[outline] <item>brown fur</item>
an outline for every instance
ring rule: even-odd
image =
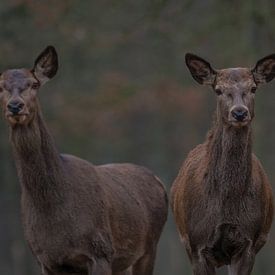
[[[11,135],[11,141],[22,191],[22,211],[25,235],[28,242],[41,267],[42,274],[49,275],[73,274],[104,275],[152,275],[158,241],[167,217],[167,200],[166,193],[161,182],[148,169],[132,164],[114,164],[95,166],[86,161],[71,155],[60,155],[57,150],[44,122],[34,88],[17,93],[23,82],[29,81],[42,83],[48,76],[52,77],[56,73],[57,60],[53,47],[46,49],[39,58],[33,71],[19,70],[19,75],[14,70],[8,71],[2,75],[3,92],[0,98],[10,125]],[[12,100],[21,100],[25,105],[18,115],[12,115],[5,107]],[[15,89],[6,89],[11,82],[6,79],[13,79]],[[46,65],[48,70],[43,76],[39,74]],[[26,115],[23,120],[21,113]],[[55,71],[53,75],[50,70]]]
[[[254,92],[253,85],[258,85],[253,78],[254,71],[242,68],[221,70],[217,71],[213,70],[208,63],[199,58],[199,63],[196,56],[191,56],[196,62],[196,68],[190,68],[191,73],[196,74],[194,78],[202,76],[200,84],[204,82],[207,75],[207,84],[212,85],[214,89],[218,91],[218,97],[217,108],[212,129],[209,131],[206,141],[191,151],[187,157],[171,189],[171,202],[172,208],[179,232],[184,243],[192,264],[195,275],[215,275],[215,268],[225,265],[230,265],[230,275],[249,275],[252,270],[256,254],[266,242],[273,218],[273,204],[272,191],[266,175],[259,161],[252,152],[251,121],[254,115]],[[233,120],[229,112],[237,104],[248,109],[247,121],[240,122]],[[204,73],[200,74],[198,70],[202,69]],[[216,74],[209,77],[207,73]],[[187,56],[187,66],[190,63]],[[227,97],[230,92],[230,99]]]

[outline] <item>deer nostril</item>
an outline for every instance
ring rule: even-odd
[[[233,117],[238,121],[243,121],[248,115],[248,111],[246,109],[242,108],[237,108],[239,109],[233,109],[232,112],[231,111]]]
[[[24,103],[20,102],[10,102],[7,106],[8,110],[13,114],[15,115],[19,113],[22,109],[24,107]]]

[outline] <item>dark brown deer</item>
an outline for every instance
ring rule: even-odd
[[[14,69],[3,72],[0,77],[0,99],[4,112],[5,117],[10,126],[11,140],[18,173],[22,189],[22,211],[25,236],[42,269],[42,274],[49,275],[79,274],[98,275],[122,275],[126,274],[141,275],[152,275],[158,241],[167,217],[167,196],[162,184],[154,174],[145,168],[131,164],[114,164],[95,166],[86,161],[71,155],[60,155],[57,150],[44,122],[37,97],[38,89],[48,80],[56,74],[58,66],[57,53],[53,47],[49,46],[37,57],[33,70],[23,69]]]
[[[218,70],[213,69],[208,62],[192,54],[186,54],[186,63],[194,79],[201,84],[211,85],[217,95],[217,107],[213,125],[204,143],[199,145],[189,153],[172,187],[171,194],[171,204],[180,235],[185,245],[195,275],[215,275],[215,269],[224,265],[229,265],[229,275],[247,275],[251,274],[256,255],[266,242],[273,218],[273,204],[272,191],[267,177],[259,161],[252,152],[251,123],[254,116],[254,104],[255,92],[260,84],[271,81],[275,75],[275,54],[259,60],[253,69],[245,68],[234,68]]]

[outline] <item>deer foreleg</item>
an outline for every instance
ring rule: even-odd
[[[253,248],[252,247],[252,242],[249,242],[249,245],[244,250],[242,254],[239,254],[238,258],[234,259],[233,259],[232,263],[229,268],[229,274],[232,275],[250,275],[252,271],[254,265],[255,259],[255,253]]]
[[[104,259],[98,259],[88,263],[88,275],[112,275],[112,271],[111,264],[109,263]]]

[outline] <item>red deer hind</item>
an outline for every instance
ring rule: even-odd
[[[10,126],[10,138],[22,190],[22,211],[25,236],[33,253],[40,264],[43,275],[87,274],[92,275],[152,275],[158,241],[167,217],[167,202],[166,193],[161,182],[148,169],[132,164],[114,164],[95,166],[86,161],[71,155],[60,155],[56,148],[43,119],[37,96],[40,87],[56,74],[58,66],[57,54],[54,48],[49,46],[37,57],[33,70],[23,69],[14,69],[3,72],[0,77],[0,100],[4,111],[4,115]]]
[[[234,68],[218,70],[213,69],[208,62],[192,54],[186,54],[186,63],[194,79],[201,84],[211,85],[217,96],[217,108],[212,128],[209,132],[206,141],[198,146],[190,152],[173,184],[171,192],[172,208],[179,232],[184,243],[195,275],[215,275],[215,269],[224,265],[229,265],[229,275],[247,275],[251,274],[256,255],[266,242],[273,218],[273,204],[272,191],[267,177],[259,161],[252,152],[251,123],[254,116],[254,106],[255,92],[260,84],[271,81],[275,75],[275,55],[268,56],[258,61],[254,69],[244,68]]]

